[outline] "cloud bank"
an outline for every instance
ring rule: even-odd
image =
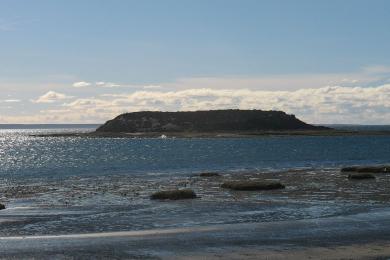
[[[332,86],[320,88],[302,89],[287,91],[268,91],[244,89],[213,89],[207,88],[172,91],[165,91],[152,89],[120,94],[105,94],[97,96],[82,98],[69,98],[69,96],[51,91],[40,97],[34,102],[39,103],[49,103],[62,101],[57,105],[42,111],[36,115],[31,115],[28,122],[52,122],[99,123],[103,122],[121,113],[134,111],[151,110],[173,111],[184,110],[190,111],[198,110],[235,108],[244,109],[280,110],[296,115],[303,120],[312,123],[353,123],[386,124],[390,123],[390,84],[374,87],[352,87]],[[26,120],[26,117],[20,119]]]

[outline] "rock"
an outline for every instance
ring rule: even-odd
[[[229,182],[224,182],[220,187],[235,190],[266,190],[277,189],[281,189],[285,188],[285,186],[279,182],[273,181],[227,181]]]
[[[375,176],[373,174],[369,173],[353,173],[348,175],[348,179],[360,180],[361,179],[375,179]]]
[[[202,172],[204,173],[200,173],[199,176],[202,177],[218,177],[222,175],[216,172]]]
[[[390,171],[390,166],[353,166],[351,167],[345,167],[340,170],[343,172],[350,172],[367,173],[389,173]]]
[[[6,209],[5,205],[0,203],[0,210]]]
[[[152,194],[150,198],[153,200],[159,199],[160,200],[172,200],[189,199],[193,199],[197,197],[194,191],[189,189],[184,189],[182,190],[172,190],[160,191],[153,194]]]

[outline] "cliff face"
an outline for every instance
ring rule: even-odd
[[[327,128],[310,125],[303,122],[298,119],[293,115],[289,115],[283,112],[279,111],[243,110],[213,110],[209,111],[181,112],[138,112],[121,114],[112,120],[110,120],[96,130],[98,132],[111,132],[115,133],[122,132],[130,133],[147,132],[227,132],[250,131],[287,130],[322,130]]]

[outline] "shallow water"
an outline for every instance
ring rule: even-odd
[[[338,169],[343,165],[388,163],[390,156],[390,136],[304,137],[275,137],[220,139],[121,139],[53,138],[29,137],[33,133],[64,131],[63,129],[29,129],[25,130],[0,130],[0,202],[6,202],[8,209],[0,211],[0,236],[84,233],[198,226],[221,224],[264,222],[322,218],[336,216],[342,216],[388,209],[390,196],[390,175],[378,174],[376,180],[350,181]],[[287,185],[285,190],[254,192],[232,192],[219,187],[224,180],[248,178],[278,180]],[[196,200],[171,202],[151,201],[148,197],[157,189],[192,187],[199,196]],[[222,177],[200,178],[194,174],[207,170],[223,172]],[[88,131],[88,129],[80,129],[76,131]]]

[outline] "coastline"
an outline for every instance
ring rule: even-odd
[[[356,131],[334,130],[319,130],[315,131],[305,130],[299,130],[293,131],[262,131],[252,132],[254,131],[246,132],[138,132],[134,133],[118,132],[82,132],[84,133],[76,132],[66,132],[42,134],[32,134],[31,137],[71,137],[94,138],[159,138],[163,136],[169,138],[249,138],[275,136],[327,136],[390,136],[390,131]]]

